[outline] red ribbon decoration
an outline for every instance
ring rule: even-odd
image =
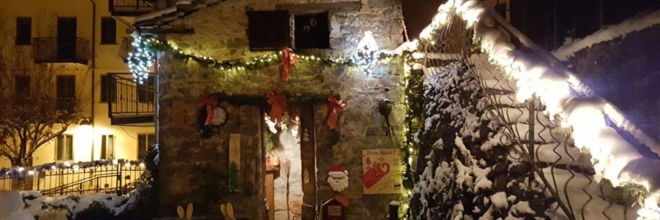
[[[343,112],[345,107],[347,106],[347,101],[343,100],[338,100],[334,97],[330,95],[327,99],[328,103],[328,108],[330,112],[326,123],[330,128],[332,130],[336,128],[337,126],[338,121],[339,113]]]
[[[287,104],[285,96],[283,95],[281,90],[277,90],[277,94],[270,92],[266,95],[268,99],[267,101],[271,106],[270,117],[272,121],[277,123],[282,121],[283,110],[285,109]]]
[[[211,126],[213,121],[215,110],[217,106],[217,98],[214,96],[202,96],[200,99],[200,107],[206,106],[207,115],[204,126]]]
[[[283,65],[282,70],[280,81],[287,81],[289,76],[289,72],[292,65],[297,61],[298,57],[299,56],[294,53],[293,53],[291,49],[287,48],[283,48],[282,53],[281,60]]]

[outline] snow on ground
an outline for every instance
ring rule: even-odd
[[[131,199],[126,197],[106,194],[95,194],[74,196],[46,197],[39,192],[35,191],[27,191],[23,192],[13,191],[1,191],[0,196],[0,220],[33,220],[35,216],[42,216],[65,215],[69,212],[73,214],[72,219],[78,213],[87,209],[92,203],[97,202],[102,204],[111,211],[116,214],[123,212],[127,205],[131,203]]]
[[[626,34],[633,32],[642,30],[651,26],[660,24],[660,10],[659,10],[643,16],[632,18],[623,22],[620,24],[607,27],[596,32],[582,39],[574,40],[571,44],[562,46],[552,53],[559,59],[565,61],[572,57],[576,52],[602,42],[609,41],[621,37],[625,37]]]

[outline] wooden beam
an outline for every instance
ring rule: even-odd
[[[295,12],[300,11],[300,12],[313,11],[356,11],[361,9],[361,1],[345,1],[347,2],[323,3],[296,4],[277,4],[276,7],[277,10],[287,10]]]

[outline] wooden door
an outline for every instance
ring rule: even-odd
[[[65,59],[70,59],[75,58],[76,44],[77,19],[75,18],[58,18],[57,35],[57,44],[58,58]]]
[[[301,155],[303,174],[303,190],[304,194],[303,201],[303,205],[302,220],[311,220],[315,219],[318,203],[316,198],[316,168],[315,159],[316,151],[314,135],[314,113],[313,104],[309,103],[301,106],[300,117],[301,127],[300,125],[301,142]]]

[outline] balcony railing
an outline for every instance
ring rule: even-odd
[[[90,57],[90,44],[88,40],[77,38],[72,41],[64,41],[64,40],[52,37],[53,38],[34,38],[33,42],[34,44],[33,48],[34,52],[34,59],[36,63],[76,63],[87,64]]]
[[[153,78],[150,78],[144,85],[138,85],[129,74],[114,73],[116,74],[110,74],[110,89],[107,93],[109,97],[107,97],[108,103],[108,113],[112,124],[129,124],[150,123],[154,122],[153,116],[155,111],[154,90]]]
[[[135,183],[140,177],[145,170],[144,165],[137,161],[117,160],[115,161],[103,161],[85,162],[73,167],[62,167],[55,163],[36,167],[28,168],[21,172],[9,169],[0,169],[0,191],[7,190],[20,190],[25,191],[34,190],[39,191],[45,196],[52,196],[75,195],[101,193],[122,195],[131,192],[135,187]]]
[[[142,0],[109,0],[109,10],[113,16],[136,16],[155,11],[155,4]]]

